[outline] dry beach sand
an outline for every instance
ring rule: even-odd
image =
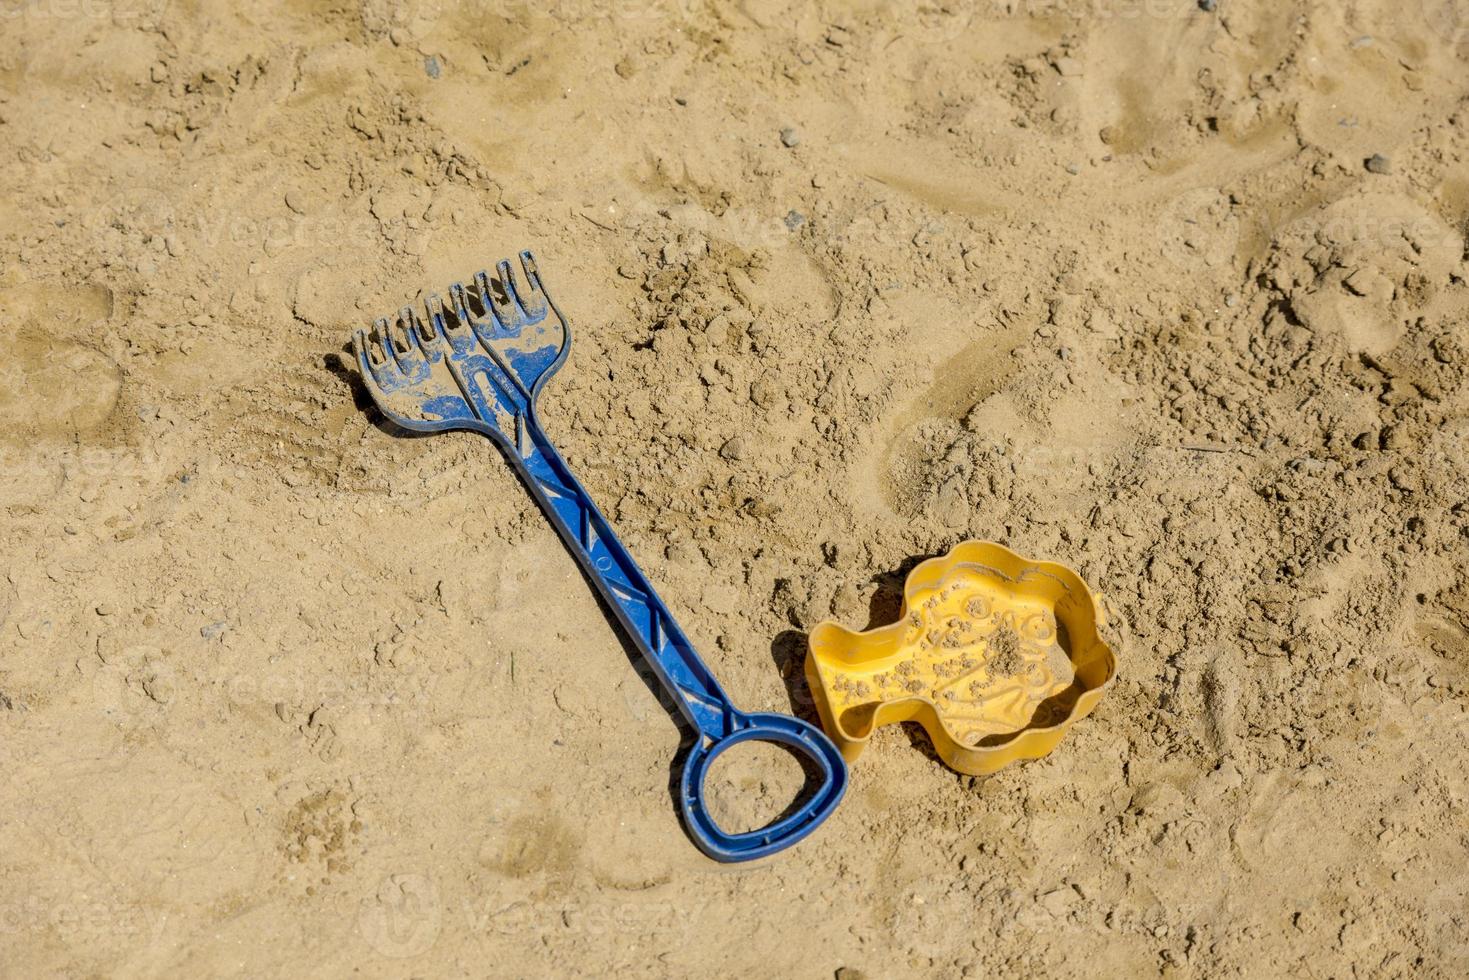
[[[0,0],[0,975],[897,976],[1464,976],[1469,965],[1469,4],[1456,0],[1098,0],[729,0],[265,0]],[[807,629],[829,617],[859,629],[891,620],[905,571],[971,536],[1075,567],[1105,598],[1122,666],[1117,686],[1050,758],[971,780],[941,766],[917,730],[884,728],[855,768],[847,801],[811,840],[756,866],[716,866],[687,842],[668,792],[679,736],[560,543],[490,445],[464,434],[407,440],[383,430],[341,352],[351,329],[530,247],[577,338],[541,405],[547,427],[742,707],[810,714],[801,674]],[[783,754],[752,752],[721,767],[710,790],[728,822],[766,819],[790,801],[801,775]]]

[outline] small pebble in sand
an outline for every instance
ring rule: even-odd
[[[1385,175],[1391,173],[1392,166],[1390,158],[1380,154],[1374,154],[1365,161],[1365,168],[1371,173]]]
[[[800,141],[800,134],[793,128],[787,127],[780,130],[780,139],[782,144],[788,148],[793,148],[799,145]]]
[[[785,216],[784,223],[788,230],[794,231],[799,228],[805,223],[805,216],[798,211],[792,210]]]
[[[442,71],[440,63],[435,56],[430,55],[424,58],[424,66],[427,76],[433,79],[438,79],[441,75]]]
[[[1200,9],[1206,12],[1213,12],[1217,10],[1219,0],[1198,0],[1198,5]]]

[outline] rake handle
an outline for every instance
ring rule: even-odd
[[[846,789],[847,770],[838,750],[825,734],[805,720],[779,714],[742,712],[734,706],[596,504],[546,436],[533,412],[527,416],[519,451],[507,454],[530,492],[675,703],[684,719],[699,733],[684,765],[678,801],[687,827],[702,851],[719,860],[747,860],[773,853],[798,842],[816,828],[838,805]],[[704,800],[704,782],[713,760],[724,751],[744,741],[766,741],[785,745],[813,761],[822,783],[804,804],[766,828],[739,834],[727,834],[712,820]]]

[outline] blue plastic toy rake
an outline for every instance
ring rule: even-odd
[[[801,719],[774,713],[744,713],[734,706],[609,524],[542,430],[535,407],[539,391],[567,357],[570,347],[570,326],[548,294],[529,251],[520,255],[529,288],[519,285],[507,260],[499,262],[497,280],[478,272],[469,290],[457,282],[450,287],[447,306],[437,293],[426,298],[424,316],[405,306],[393,320],[377,319],[372,337],[359,329],[353,344],[363,380],[380,410],[401,428],[422,432],[468,430],[484,434],[498,445],[697,735],[683,765],[678,799],[687,830],[704,853],[723,861],[743,861],[774,853],[803,839],[834,811],[846,790],[847,770],[839,751],[822,731]],[[759,740],[786,745],[814,761],[822,783],[797,809],[761,830],[730,834],[717,827],[704,802],[704,781],[713,758],[738,743]]]

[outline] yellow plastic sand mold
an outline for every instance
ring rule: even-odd
[[[1043,757],[1056,747],[1069,727],[1095,708],[1118,671],[1116,655],[1099,634],[1105,616],[1079,575],[1059,564],[1031,561],[994,542],[967,541],[915,567],[905,582],[902,614],[896,623],[859,633],[832,622],[821,622],[811,633],[805,673],[824,726],[849,764],[855,761],[879,726],[911,720],[921,723],[945,764],[967,775],[988,775],[1017,760]]]

